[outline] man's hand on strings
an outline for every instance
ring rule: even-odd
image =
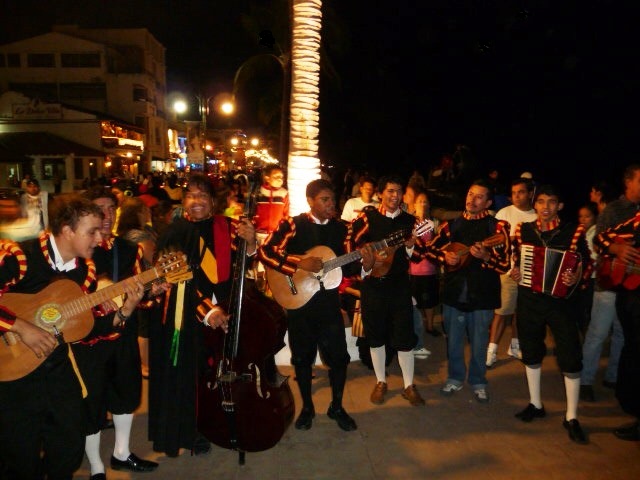
[[[315,273],[320,271],[323,267],[323,261],[321,257],[309,256],[302,259],[298,264],[298,268],[307,271]]]
[[[27,321],[17,318],[16,319],[11,331],[19,335],[22,342],[33,351],[37,358],[42,358],[51,354],[58,344],[56,337],[51,333]]]

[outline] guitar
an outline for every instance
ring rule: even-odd
[[[471,260],[472,256],[469,254],[471,246],[466,245],[459,242],[452,242],[444,247],[445,251],[453,252],[457,254],[460,259],[459,264],[453,265],[445,264],[445,270],[449,272],[453,272],[458,270],[467,266]],[[504,243],[504,234],[495,234],[480,242],[475,243],[487,248],[491,248],[500,245]]]
[[[634,264],[630,264],[618,259],[614,256],[606,255],[601,255],[598,259],[596,270],[596,278],[599,287],[605,290],[613,290],[617,287],[622,287],[628,290],[634,290],[640,286],[640,265]]]
[[[361,252],[358,250],[336,257],[335,253],[328,247],[320,245],[312,248],[305,253],[303,257],[313,256],[322,258],[323,262],[322,270],[318,272],[310,272],[300,269],[290,276],[265,266],[267,281],[275,300],[285,309],[296,309],[305,305],[320,288],[330,289],[338,287],[342,279],[342,271],[338,268],[362,258]],[[407,236],[407,230],[399,230],[382,240],[370,243],[375,251],[402,244]],[[433,228],[433,222],[426,220],[414,228],[414,232],[418,237]]]
[[[139,274],[86,295],[78,284],[68,279],[56,280],[36,294],[16,293],[6,293],[0,297],[0,304],[15,313],[18,317],[52,333],[57,337],[59,344],[81,340],[92,330],[94,320],[91,308],[125,293],[125,283],[129,283],[133,280],[138,280],[146,286],[161,277],[171,284],[192,278],[192,273],[188,265],[184,254],[178,252],[162,255],[154,267]],[[20,339],[19,335],[9,331],[3,334],[0,343],[0,381],[9,381],[21,378],[36,369],[47,357],[38,358]]]
[[[402,245],[396,244],[394,245],[385,247],[376,255],[376,259],[370,275],[372,277],[379,278],[385,276],[389,271],[392,265],[396,250]],[[434,230],[434,223],[430,220],[427,219],[422,221],[414,228],[413,232],[418,238]]]

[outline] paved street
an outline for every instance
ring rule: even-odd
[[[430,479],[462,480],[593,479],[636,480],[640,466],[640,443],[619,441],[611,432],[614,428],[631,420],[618,407],[612,391],[600,386],[601,374],[596,385],[597,403],[580,405],[579,418],[590,439],[590,445],[580,446],[571,442],[562,426],[564,407],[563,383],[554,357],[546,356],[543,368],[542,393],[548,417],[526,424],[514,418],[514,414],[528,404],[528,396],[523,367],[519,362],[506,356],[508,328],[499,351],[499,361],[489,374],[491,401],[487,404],[477,404],[468,386],[450,398],[441,397],[438,392],[446,376],[445,339],[427,336],[427,346],[433,353],[428,360],[416,360],[416,382],[427,403],[426,408],[413,407],[401,397],[402,385],[400,370],[396,361],[389,367],[389,393],[383,406],[375,406],[368,401],[375,382],[374,374],[359,362],[351,362],[343,406],[358,422],[358,431],[344,433],[326,415],[330,394],[326,368],[318,366],[314,383],[314,398],[317,414],[311,431],[298,431],[291,425],[278,445],[264,452],[246,453],[246,465],[238,466],[238,453],[215,446],[209,455],[193,457],[186,453],[177,458],[168,458],[154,452],[146,438],[146,395],[133,427],[132,450],[140,456],[160,462],[157,472],[133,474],[107,470],[108,480],[139,479],[176,480],[180,479],[261,480],[333,479],[368,480],[425,478]],[[103,433],[103,457],[107,466],[113,443],[113,429]],[[87,461],[75,478],[90,478]],[[300,404],[296,384],[290,377],[298,413]],[[292,375],[292,367],[279,367],[282,373]]]

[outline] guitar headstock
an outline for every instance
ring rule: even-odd
[[[160,276],[164,277],[165,281],[169,283],[176,283],[191,279],[193,276],[185,254],[181,252],[169,252],[161,255],[156,263],[155,268]]]
[[[420,237],[430,232],[434,231],[435,225],[433,221],[428,219],[425,219],[415,225],[412,234],[417,237]]]

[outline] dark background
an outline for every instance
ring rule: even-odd
[[[531,1],[397,0],[393,2],[373,2],[369,0],[324,0],[323,5],[323,70],[321,82],[320,151],[321,161],[340,170],[347,165],[362,166],[377,174],[394,171],[408,175],[416,167],[425,175],[444,153],[451,153],[457,144],[467,145],[475,155],[481,175],[496,166],[505,182],[525,171],[533,172],[535,180],[560,184],[567,192],[572,217],[578,204],[587,200],[591,181],[608,179],[618,187],[624,166],[639,160],[632,138],[638,123],[634,99],[638,73],[633,11],[621,1]],[[285,51],[288,47],[282,12],[286,12],[286,1],[211,1],[199,0],[61,1],[1,0],[0,44],[49,31],[52,24],[74,23],[86,28],[145,27],[166,47],[168,90],[217,92],[232,90],[235,72],[250,56],[269,51],[258,44],[257,30],[269,28]],[[249,128],[260,122],[256,107],[259,97],[247,92],[234,126]],[[280,72],[276,67],[253,81],[254,88],[265,89],[278,85]]]

